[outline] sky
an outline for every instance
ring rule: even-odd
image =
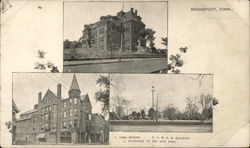
[[[158,103],[161,109],[168,104],[172,104],[176,106],[180,111],[184,111],[186,104],[186,97],[190,97],[193,98],[198,97],[202,94],[208,94],[213,95],[213,75],[203,75],[203,83],[201,83],[199,75],[195,74],[160,74],[162,75],[156,74],[144,74],[146,75],[138,74],[131,74],[123,75],[117,74],[112,76],[112,80],[111,81],[114,85],[111,86],[111,105],[114,101],[114,97],[118,95],[122,97],[130,102],[129,107],[129,112],[134,111],[139,111],[143,109],[148,110],[152,105],[152,86],[154,86],[155,94],[155,99],[158,94]]]
[[[13,76],[13,98],[18,108],[21,112],[19,114],[26,112],[24,111],[32,110],[34,105],[38,103],[38,93],[42,91],[42,97],[43,97],[48,89],[50,89],[56,96],[57,92],[57,84],[60,83],[62,84],[62,97],[63,99],[68,97],[68,92],[73,78],[73,74],[59,73],[14,73]],[[103,74],[76,74],[76,76],[81,91],[81,95],[84,95],[88,93],[92,106],[92,113],[101,113],[101,103],[97,102],[96,101],[94,97],[95,92],[101,89],[101,87],[97,84],[96,83],[97,78]]]
[[[64,2],[64,39],[74,40],[78,40],[81,36],[84,28],[84,24],[88,24],[98,22],[101,16],[110,15],[116,15],[117,12],[121,11],[123,5],[122,2]],[[124,2],[124,11],[126,12],[130,11],[130,8],[134,8],[134,10],[138,10],[138,15],[140,15],[147,28],[150,28],[156,31],[155,36],[156,37],[155,42],[155,46],[158,48],[165,48],[161,43],[161,37],[167,37],[167,11],[167,2]]]

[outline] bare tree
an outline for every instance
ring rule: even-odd
[[[206,95],[202,94],[200,97],[200,99],[198,103],[201,105],[202,111],[202,116],[204,120],[208,119],[212,117],[212,112],[213,102],[214,98],[210,95]]]
[[[124,115],[125,113],[125,109],[127,109],[129,104],[129,101],[124,99],[124,98],[120,96],[115,96],[117,97],[113,97],[112,102],[113,109],[117,115],[120,120]]]
[[[196,101],[194,101],[189,97],[187,97],[186,100],[186,111],[188,115],[188,118],[192,120],[197,118],[198,112],[198,108],[195,102]]]

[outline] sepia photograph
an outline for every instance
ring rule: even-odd
[[[118,1],[114,2],[64,2],[63,6],[64,20],[64,27],[63,56],[64,63],[63,72],[107,72],[130,73],[149,73],[158,72],[165,70],[167,66],[168,29],[168,14],[168,5],[167,1],[159,1],[155,2],[151,1],[144,2],[136,1]]]
[[[129,74],[125,75],[115,74],[111,78],[110,111],[109,119],[111,131],[120,132],[170,132],[193,133],[209,133],[213,131],[213,104],[215,104],[217,100],[213,96],[213,75],[209,74],[152,74],[154,75],[146,74],[145,75],[139,74]]]
[[[108,144],[109,142],[108,105],[103,102],[103,96],[108,93],[109,81],[101,81],[104,80],[108,80],[108,75],[94,74],[87,74],[41,73],[13,73],[13,88],[12,111],[12,144],[17,145],[33,145],[74,144],[78,145],[87,144]],[[110,97],[107,94],[106,97]]]

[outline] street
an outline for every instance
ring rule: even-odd
[[[189,120],[162,120],[157,122],[150,120],[111,120],[110,123],[110,131],[123,132],[173,132],[192,133],[203,133],[212,132],[213,126],[212,121]]]
[[[167,67],[167,59],[165,58],[148,58],[146,59],[123,59],[120,63],[117,59],[115,60],[108,60],[88,61],[76,61],[64,62],[64,72],[90,72],[88,73],[98,72],[102,73],[111,72],[132,73],[149,73],[163,69]]]
[[[170,132],[193,133],[205,133],[212,132],[212,125],[128,125],[120,125],[116,126],[110,126],[110,131],[117,132]]]

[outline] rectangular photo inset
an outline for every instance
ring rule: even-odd
[[[182,133],[208,133],[213,131],[213,102],[215,99],[213,96],[213,75],[209,74],[135,74],[113,74],[111,77],[110,111],[109,119],[110,125],[110,131],[115,132],[175,132]]]
[[[83,73],[91,72],[134,73],[154,73],[166,70],[167,66],[168,29],[168,5],[167,1],[118,1],[96,2],[64,2],[63,10],[64,16],[64,34],[63,41],[64,45],[63,54],[64,65],[63,70],[65,72],[76,72]]]
[[[109,76],[106,74],[79,74],[67,73],[69,74],[61,73],[13,73],[13,81],[12,120],[13,127],[12,130],[12,143],[15,145],[59,145],[61,144],[66,145],[107,144],[109,143],[108,107],[107,103],[109,99],[107,93],[109,90]]]

